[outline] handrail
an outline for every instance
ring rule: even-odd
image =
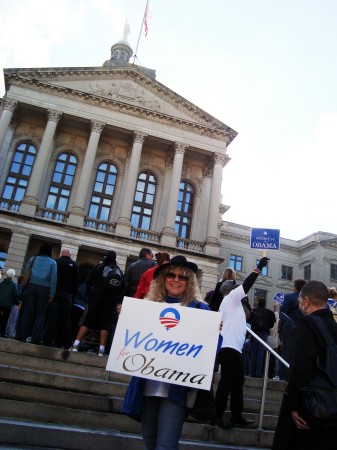
[[[262,391],[261,398],[261,407],[259,417],[258,429],[261,430],[263,421],[265,403],[267,386],[270,355],[270,352],[274,356],[284,365],[289,369],[289,364],[262,339],[258,335],[252,331],[250,327],[246,326],[247,332],[251,335],[265,347],[267,351],[265,361],[263,381]]]

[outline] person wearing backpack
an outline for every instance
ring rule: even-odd
[[[120,296],[124,288],[124,278],[123,273],[116,263],[116,251],[108,251],[102,262],[95,266],[90,272],[86,281],[87,293],[89,297],[87,313],[82,325],[79,329],[75,340],[69,351],[78,352],[80,344],[90,329],[95,330],[99,330],[100,334],[100,342],[98,356],[104,356],[106,346],[110,331],[112,328],[114,318],[117,317],[117,304],[120,300]]]
[[[272,450],[332,450],[336,449],[336,427],[325,427],[321,425],[312,426],[304,417],[302,410],[303,400],[301,389],[308,385],[317,369],[317,360],[326,360],[327,345],[316,322],[317,317],[336,346],[337,344],[337,325],[330,310],[326,308],[328,297],[328,289],[321,281],[309,281],[302,287],[299,297],[299,308],[304,316],[298,321],[290,361],[289,380],[283,398],[282,404],[273,442]]]
[[[266,343],[270,332],[269,331],[274,325],[276,321],[275,313],[273,311],[266,309],[266,302],[264,298],[260,298],[258,301],[258,308],[254,309],[252,314],[251,327],[252,331]],[[252,337],[250,347],[250,369],[252,377],[261,378],[263,375],[264,360],[266,349],[258,340]]]

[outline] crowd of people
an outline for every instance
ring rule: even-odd
[[[98,356],[104,356],[111,345],[124,296],[189,307],[221,312],[219,350],[214,361],[214,370],[220,372],[220,379],[215,395],[215,414],[212,424],[224,429],[250,426],[255,422],[243,416],[243,390],[245,375],[262,378],[265,370],[266,344],[290,364],[289,371],[271,354],[268,373],[269,378],[287,380],[287,384],[273,444],[273,450],[315,448],[329,449],[330,432],[312,426],[302,414],[300,404],[300,391],[309,381],[313,373],[317,357],[324,353],[324,343],[318,339],[319,332],[312,324],[311,315],[321,317],[333,340],[337,345],[337,288],[328,288],[321,282],[295,279],[293,293],[285,295],[281,306],[275,303],[272,310],[268,309],[264,298],[259,298],[255,308],[251,307],[247,295],[264,268],[268,265],[269,258],[263,256],[241,285],[237,283],[235,269],[226,268],[220,281],[202,299],[198,285],[198,266],[179,255],[172,257],[164,251],[155,254],[148,248],[141,249],[138,260],[130,265],[124,273],[117,265],[115,251],[109,250],[101,261],[91,269],[80,270],[67,248],[63,248],[59,258],[53,260],[51,245],[43,243],[37,256],[30,257],[16,284],[14,270],[8,268],[0,285],[0,335],[28,342],[67,349],[74,352],[81,351],[82,342],[90,329],[99,333]],[[188,388],[179,385],[132,377],[124,399],[123,412],[140,421],[142,436],[147,450],[177,449],[187,411],[186,404]],[[224,420],[228,401],[231,420]],[[253,331],[253,337],[247,331],[247,327]]]
[[[16,273],[12,268],[7,270],[0,285],[0,336],[13,338],[24,342],[66,349],[76,352],[87,348],[83,343],[88,332],[97,333],[99,342],[97,352],[100,357],[107,354],[112,341],[118,317],[117,305],[121,304],[124,296],[143,298],[148,292],[157,266],[170,262],[170,255],[165,252],[159,252],[154,255],[149,248],[141,248],[138,260],[131,264],[124,273],[118,266],[116,260],[117,256],[115,250],[108,251],[101,262],[92,268],[79,268],[77,264],[71,257],[69,248],[62,248],[59,258],[52,259],[53,247],[45,242],[40,247],[37,255],[30,257],[16,283],[14,280]]]

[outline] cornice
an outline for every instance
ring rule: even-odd
[[[220,230],[220,236],[222,239],[226,239],[228,240],[244,242],[248,243],[250,242],[250,238],[249,237],[233,233],[229,233],[228,231],[224,230]]]
[[[299,254],[300,252],[299,248],[297,247],[290,246],[288,245],[280,244],[280,250],[282,250],[289,253]]]
[[[303,253],[310,250],[315,249],[319,244],[318,242],[314,241],[312,241],[299,248],[299,252],[302,253]]]
[[[224,239],[229,240],[240,242],[250,243],[250,237],[245,235],[235,234],[237,233],[231,233],[226,230],[221,230],[220,228],[220,238]],[[299,250],[300,249],[289,246],[284,245],[280,244],[280,250],[282,250],[286,252],[291,253],[299,254]]]
[[[329,240],[321,241],[320,244],[324,247],[337,248],[337,239],[327,239]]]
[[[228,145],[237,136],[237,132],[233,130],[187,101],[159,83],[147,78],[135,71],[130,69],[126,69],[118,71],[103,70],[99,71],[92,70],[84,71],[76,71],[76,69],[72,71],[53,72],[27,71],[25,76],[5,71],[6,82],[6,86],[13,85],[64,98],[68,98],[80,102],[149,120],[223,141]],[[108,74],[113,79],[121,79],[130,76],[134,81],[141,82],[143,86],[155,94],[169,102],[188,115],[202,123],[197,123],[165,114],[159,111],[148,109],[102,96],[83,92],[74,89],[50,84],[50,81],[89,80],[107,79]],[[29,77],[37,77],[38,79]]]

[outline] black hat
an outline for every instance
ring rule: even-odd
[[[167,267],[174,266],[179,266],[188,268],[194,272],[197,275],[198,267],[195,263],[189,262],[187,260],[184,256],[178,255],[172,258],[168,263],[160,265],[154,272],[154,278],[156,278],[161,272],[161,271]]]

